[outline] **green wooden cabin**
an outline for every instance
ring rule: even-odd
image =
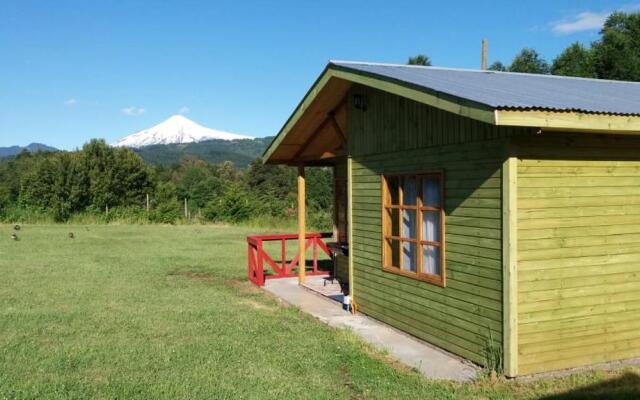
[[[505,375],[516,376],[640,357],[640,85],[636,83],[492,72],[331,61],[304,98],[265,153],[265,163],[298,166],[302,177],[305,167],[326,165],[335,167],[336,186],[336,234],[349,243],[349,256],[339,261],[359,311],[435,345],[480,364],[495,363],[495,354],[503,358]]]

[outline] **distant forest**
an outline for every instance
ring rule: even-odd
[[[236,167],[245,168],[258,157],[261,156],[264,151],[274,138],[272,137],[236,140],[227,140],[217,139],[194,143],[159,145],[152,145],[132,150],[140,155],[145,162],[149,164],[167,166],[179,163],[184,157],[191,156],[195,157],[213,164],[217,164],[227,161],[233,162]]]
[[[0,220],[7,222],[36,221],[116,221],[174,223],[182,221],[240,222],[281,221],[294,220],[296,213],[295,169],[289,167],[264,165],[260,159],[255,157],[248,163],[239,157],[240,168],[230,161],[214,163],[199,158],[211,158],[212,152],[197,153],[197,145],[188,145],[194,152],[179,151],[181,145],[142,150],[139,154],[129,149],[111,147],[102,140],[93,139],[76,152],[32,152],[24,151],[17,156],[0,161]],[[307,168],[307,200],[309,226],[325,229],[331,227],[332,199],[332,170],[327,168]],[[170,161],[163,162],[162,153],[169,154]],[[143,162],[145,156],[158,165]],[[266,146],[269,140],[263,139],[262,146]]]
[[[566,48],[550,63],[540,56],[534,49],[524,48],[515,56],[510,65],[505,65],[498,61],[494,62],[488,69],[500,71],[520,72],[617,80],[640,81],[640,13],[615,12],[608,16],[600,32],[600,37],[588,46],[576,42]]]

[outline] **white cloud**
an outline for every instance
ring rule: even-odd
[[[145,109],[141,107],[131,106],[130,107],[126,107],[121,110],[125,115],[132,116],[139,116],[145,113],[146,111]]]
[[[185,106],[181,107],[178,111],[178,113],[183,115],[188,113],[190,112],[190,108]]]
[[[78,103],[77,99],[71,98],[64,101],[64,105],[67,106],[71,107],[77,105]]]
[[[595,13],[593,12],[582,12],[571,18],[552,23],[552,31],[557,34],[563,35],[586,31],[597,30],[601,29],[610,12]]]
[[[566,35],[581,32],[599,30],[602,28],[608,16],[615,11],[632,12],[640,10],[640,3],[631,3],[629,4],[623,5],[614,10],[609,10],[598,12],[584,11],[565,19],[557,21],[551,23],[551,29],[555,34],[562,35]]]

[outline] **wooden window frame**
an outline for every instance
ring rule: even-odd
[[[445,242],[445,210],[444,175],[443,171],[433,171],[435,172],[385,174],[381,176],[382,194],[382,250],[383,271],[427,282],[442,287],[446,287]],[[416,205],[404,205],[403,192],[403,183],[398,184],[398,205],[391,204],[391,196],[388,184],[388,178],[398,178],[402,183],[407,177],[416,178]],[[423,206],[422,179],[437,177],[440,183],[440,208]],[[428,241],[422,240],[423,228],[423,211],[439,212],[440,232],[439,242]],[[423,272],[423,245],[433,246],[440,248],[440,276]],[[402,254],[403,242],[417,243],[417,272],[404,271],[402,267],[403,259]],[[402,230],[402,217],[404,209],[416,211],[416,239],[408,239],[403,237]],[[392,225],[387,212],[392,209],[399,209],[399,218],[398,237],[392,235]],[[399,266],[392,266],[392,254],[390,241],[398,241],[400,246]]]

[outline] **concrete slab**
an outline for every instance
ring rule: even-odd
[[[352,315],[343,310],[340,303],[298,285],[297,278],[267,280],[264,289],[272,294],[312,315],[321,321],[331,326],[351,330],[367,342],[380,349],[387,350],[389,354],[401,362],[420,371],[426,377],[432,379],[462,381],[467,381],[475,379],[479,370],[477,366],[445,351],[402,332],[388,325],[362,314]],[[306,279],[323,279],[316,277],[309,277]]]

